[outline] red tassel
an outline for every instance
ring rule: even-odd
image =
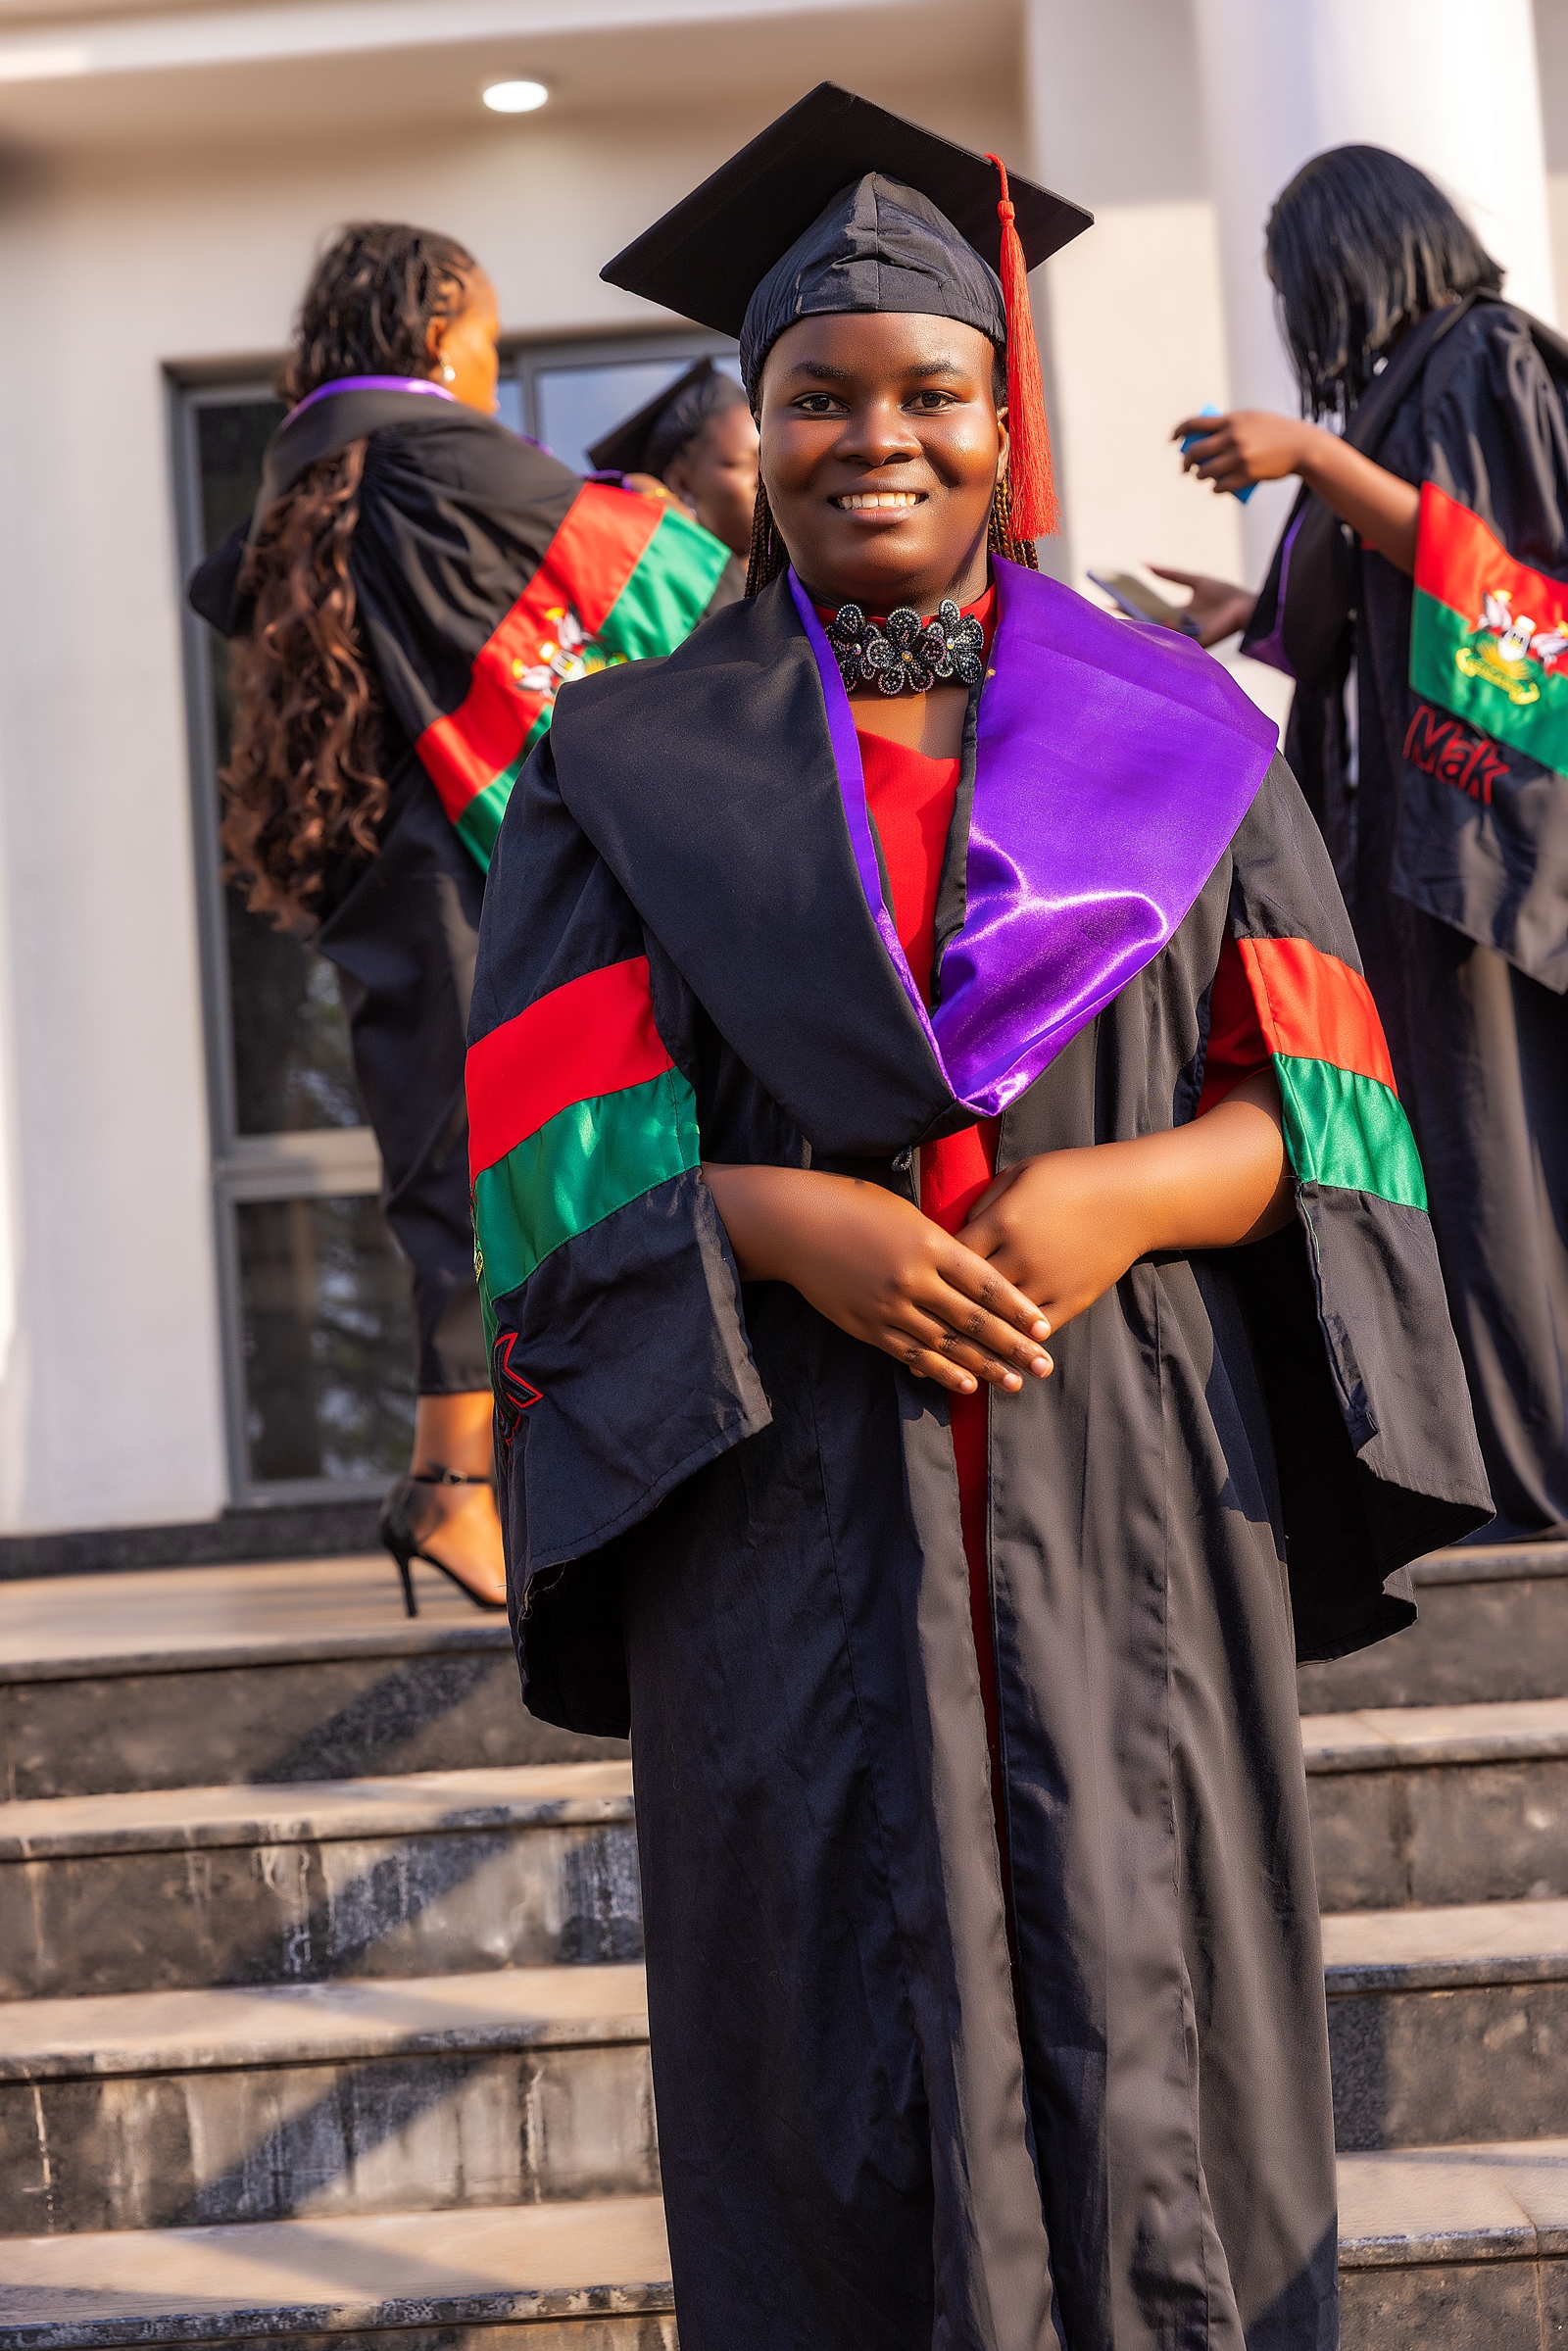
[[[1005,168],[999,156],[987,155],[998,171],[1002,192],[997,212],[1002,224],[1000,268],[1007,328],[1007,378],[1012,527],[1019,539],[1058,534],[1060,524],[1038,352],[1029,298],[1025,258],[1015,225]]]

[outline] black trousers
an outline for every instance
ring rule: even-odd
[[[393,798],[378,853],[339,896],[315,942],[337,969],[361,1094],[380,1150],[384,1172],[383,1206],[396,1239],[412,1268],[418,1394],[443,1395],[483,1389],[490,1384],[473,1260],[464,1063],[484,876],[462,844],[411,750],[394,777]]]

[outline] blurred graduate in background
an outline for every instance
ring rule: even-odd
[[[759,434],[741,384],[705,357],[635,414],[597,442],[587,454],[599,471],[621,473],[635,487],[663,488],[679,500],[696,521],[728,547],[736,563],[721,583],[715,603],[729,602],[743,593],[757,493]]]
[[[1222,492],[1295,474],[1301,483],[1260,594],[1177,570],[1204,644],[1243,629],[1242,649],[1298,680],[1285,750],[1326,837],[1352,918],[1426,1173],[1432,1217],[1498,1515],[1487,1541],[1568,1533],[1568,344],[1501,297],[1502,271],[1440,189],[1410,163],[1359,145],[1314,158],[1279,196],[1267,228],[1266,263],[1301,393],[1301,419],[1253,411],[1183,420],[1176,436],[1199,435],[1183,462]]]
[[[413,1464],[388,1494],[380,1529],[415,1614],[414,1556],[443,1570],[480,1605],[502,1605],[505,1570],[492,1487],[491,1392],[474,1268],[463,1078],[466,1024],[489,855],[514,779],[566,684],[604,666],[670,650],[710,606],[725,566],[724,550],[674,503],[585,480],[495,418],[499,324],[495,287],[475,258],[454,239],[402,222],[349,225],[319,259],[277,387],[291,407],[269,445],[255,514],[191,577],[191,605],[233,645],[234,746],[224,776],[223,843],[253,910],[305,931],[337,971],[360,1091],[382,1156],[384,1212],[413,1272],[417,1398]]]

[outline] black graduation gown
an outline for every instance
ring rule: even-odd
[[[255,516],[192,575],[193,606],[227,636],[250,625],[237,584],[245,544],[271,504],[316,464],[363,436],[368,441],[349,563],[360,625],[381,689],[388,805],[373,859],[350,859],[331,877],[313,944],[336,966],[362,1098],[382,1155],[384,1211],[412,1268],[419,1393],[468,1393],[488,1384],[474,1269],[462,1064],[488,849],[511,779],[507,770],[567,678],[622,655],[612,612],[607,629],[592,626],[640,546],[642,576],[657,570],[658,607],[633,615],[632,653],[667,651],[705,612],[738,595],[727,552],[675,508],[662,513],[611,486],[585,483],[548,453],[468,408],[428,395],[386,387],[332,394],[286,420],[270,445]],[[540,652],[538,601],[556,672],[528,697],[514,677]],[[652,524],[650,543],[609,544],[626,514]],[[487,664],[514,705],[497,716],[482,706]],[[560,607],[592,615],[581,646],[560,625]],[[533,620],[533,644],[518,629]]]
[[[782,582],[713,619],[674,657],[585,685],[525,771],[502,831],[482,926],[468,1079],[514,1628],[529,1708],[548,1720],[633,1739],[660,2142],[683,2351],[1328,2351],[1337,2338],[1335,2184],[1322,1972],[1293,1664],[1372,1641],[1414,1615],[1396,1569],[1490,1512],[1426,1219],[1415,1206],[1303,1180],[1299,1226],[1251,1250],[1142,1262],[1054,1341],[1054,1377],[990,1407],[990,1563],[1017,1964],[1016,2010],[951,1434],[941,1393],[829,1324],[787,1286],[741,1284],[698,1159],[823,1165],[913,1194],[912,1145],[966,1123],[873,925],[846,827],[820,674]],[[1192,1118],[1202,1080],[1211,987],[1224,937],[1301,946],[1354,989],[1355,951],[1319,837],[1278,759],[1173,936],[1004,1112],[998,1164]],[[512,1165],[527,1205],[526,1259],[487,1186]],[[1105,651],[1121,626],[1043,582]],[[943,896],[963,866],[970,749]]]
[[[1544,710],[1523,705],[1508,742],[1452,706],[1464,687],[1434,693],[1411,683],[1414,582],[1341,527],[1303,491],[1288,523],[1243,648],[1276,660],[1298,679],[1286,746],[1331,848],[1425,1166],[1435,1231],[1498,1517],[1488,1540],[1561,1534],[1568,1523],[1568,788],[1561,750],[1531,747]],[[1475,298],[1419,323],[1368,390],[1350,419],[1349,439],[1404,480],[1433,485],[1478,520],[1515,563],[1562,578],[1568,571],[1568,429],[1562,409],[1568,346],[1504,302]]]

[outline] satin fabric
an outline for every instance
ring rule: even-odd
[[[1111,620],[1055,581],[993,558],[1000,615],[978,724],[976,780],[967,850],[965,922],[941,958],[937,1010],[928,1014],[883,902],[852,709],[823,628],[792,567],[789,587],[817,664],[850,839],[868,910],[956,1100],[981,1116],[996,1115],[1023,1093],[1061,1051],[1170,940],[1251,804],[1276,748],[1276,729],[1214,661],[1173,632]]]

